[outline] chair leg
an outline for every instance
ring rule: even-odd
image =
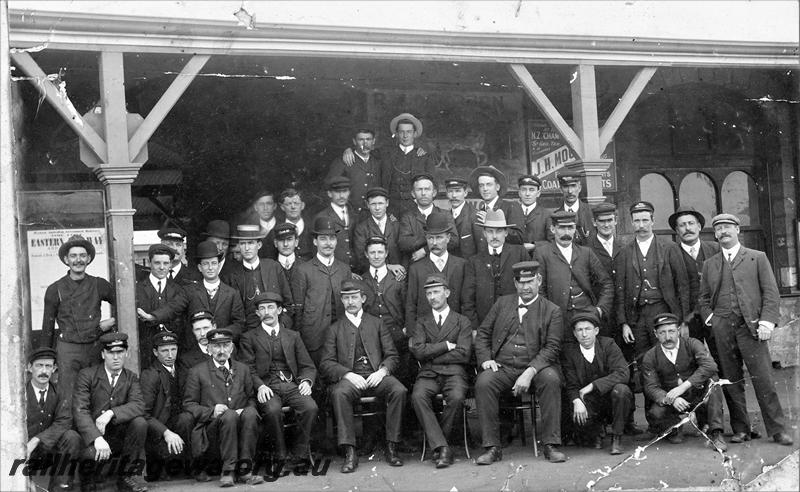
[[[467,412],[466,405],[462,405],[463,432],[464,438],[464,446],[467,459],[471,459],[470,453],[468,436],[467,417]]]
[[[536,403],[535,399],[532,399],[531,406],[532,435],[533,440],[534,456],[537,457],[539,456],[538,447],[538,442],[536,426]]]
[[[423,442],[421,455],[420,460],[420,462],[424,462],[426,453],[427,441],[427,437],[423,431]]]
[[[520,430],[521,438],[523,446],[526,446],[526,435],[524,418],[524,414],[521,409],[515,411],[516,416],[520,426]]]

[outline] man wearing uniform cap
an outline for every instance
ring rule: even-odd
[[[206,336],[209,331],[217,328],[214,319],[214,315],[209,311],[202,310],[191,314],[188,318],[192,336],[192,340],[182,352],[178,362],[180,369],[187,373],[194,366],[210,359],[210,355],[208,351],[207,340]]]
[[[468,194],[469,180],[459,176],[454,176],[445,180],[445,185],[447,197],[450,204],[450,212],[453,217],[455,228],[455,232],[459,237],[459,245],[457,249],[453,250],[454,255],[467,259],[471,257],[476,251],[476,238],[480,231],[476,229],[477,216],[475,207],[471,203],[466,200]]]
[[[241,361],[249,366],[253,376],[257,399],[257,408],[263,420],[267,435],[274,448],[278,460],[283,463],[290,459],[285,442],[283,428],[283,406],[290,406],[294,412],[297,431],[292,449],[290,466],[306,466],[309,449],[309,437],[318,412],[318,406],[312,398],[312,386],[316,378],[316,369],[302,341],[298,332],[281,325],[279,316],[283,308],[281,295],[266,291],[255,298],[261,323],[260,327],[245,334],[241,340]]]
[[[481,199],[477,206],[476,216],[478,223],[482,223],[486,218],[486,212],[502,210],[506,218],[513,219],[517,215],[514,211],[514,202],[504,200],[500,195],[501,192],[505,193],[506,183],[506,177],[498,168],[491,166],[479,166],[471,172],[470,181],[473,191],[477,191]],[[479,229],[473,228],[476,251],[484,250],[487,246],[485,238]],[[522,244],[521,234],[516,230],[512,230],[507,242],[515,244]]]
[[[30,380],[26,387],[26,398],[27,406],[26,417],[28,442],[27,447],[28,466],[39,459],[43,463],[52,463],[54,458],[64,461],[77,458],[81,447],[81,438],[72,428],[71,391],[59,391],[59,387],[51,380],[56,367],[56,351],[48,347],[42,347],[31,352],[28,358],[27,370],[30,374]],[[72,473],[64,471],[52,476],[49,487],[50,490],[70,490],[73,483]],[[60,466],[58,462],[53,466]]]
[[[186,256],[186,231],[178,227],[163,227],[157,232],[163,246],[167,246],[173,249],[175,254],[169,269],[168,277],[171,281],[175,281],[178,285],[183,286],[193,283],[200,280],[200,274],[195,270],[188,267],[188,259]]]
[[[215,244],[220,255],[219,266],[219,278],[227,284],[230,284],[230,276],[236,260],[232,259],[229,251],[230,241],[230,226],[228,222],[223,220],[212,220],[207,224],[206,229],[203,233],[207,240]]]
[[[299,243],[296,226],[288,222],[277,225],[274,231],[275,239],[275,245],[278,252],[277,260],[283,269],[284,273],[291,286],[292,275],[296,266],[308,260],[308,258],[299,255],[298,248]],[[310,226],[307,231],[310,239]],[[312,244],[312,253],[313,251],[313,241]]]
[[[447,442],[457,418],[461,413],[467,389],[466,371],[472,352],[472,332],[470,319],[451,310],[447,302],[450,291],[446,278],[440,274],[431,274],[425,279],[425,291],[430,309],[417,319],[409,341],[410,351],[419,362],[420,367],[411,397],[413,408],[432,448],[436,453],[436,468],[445,468],[453,463],[453,453]],[[438,393],[443,393],[444,407],[440,422],[436,417],[433,408],[433,400]]]
[[[305,261],[309,260],[314,254],[314,249],[311,234],[312,221],[304,212],[306,206],[303,196],[300,191],[294,188],[287,188],[281,192],[278,199],[281,209],[284,213],[284,220],[279,224],[289,224],[294,226],[297,238],[295,246],[295,256],[301,258]],[[275,236],[275,247],[278,248],[277,241],[277,228],[274,232]]]
[[[145,417],[148,424],[148,435],[146,445],[148,480],[157,480],[159,476],[167,476],[184,466],[177,467],[171,466],[174,461],[186,462],[189,458],[189,438],[194,422],[192,415],[183,410],[182,401],[187,372],[179,368],[177,361],[179,341],[179,336],[175,333],[164,331],[153,335],[150,343],[155,359],[153,363],[141,372],[141,388],[143,396]]]
[[[432,203],[436,197],[437,189],[433,176],[429,174],[419,174],[411,178],[412,189],[411,193],[414,198],[414,206],[407,207],[400,218],[398,243],[400,250],[404,256],[403,263],[407,265],[420,260],[427,255],[425,229],[426,220],[433,215],[440,215],[447,218],[451,231],[455,231],[455,226],[451,214]],[[458,234],[451,234],[448,241],[447,249],[452,251],[458,248],[459,244]]]
[[[611,337],[599,336],[600,319],[592,312],[575,314],[571,320],[572,334],[578,343],[565,344],[561,356],[561,367],[565,382],[565,399],[562,419],[572,423],[574,437],[588,439],[595,449],[601,449],[605,423],[610,422],[612,441],[610,452],[613,455],[621,454],[621,440],[633,402],[633,394],[628,386],[629,372],[627,363],[620,349]]]
[[[91,242],[81,236],[75,235],[61,245],[58,252],[59,258],[69,269],[65,275],[47,287],[44,297],[44,305],[40,345],[56,349],[59,366],[59,384],[64,391],[71,391],[77,372],[98,362],[101,349],[97,343],[98,337],[112,328],[115,323],[115,290],[107,280],[87,274],[86,269],[95,257],[95,249]],[[111,317],[101,321],[101,301],[109,303],[111,307]],[[54,332],[56,321],[59,328],[58,333]]]
[[[524,247],[530,252],[534,250],[535,244],[549,239],[549,216],[551,211],[538,205],[538,199],[541,193],[541,179],[534,175],[523,175],[518,178],[519,207],[515,207],[512,215],[509,219],[518,224],[522,232]]]
[[[704,400],[710,384],[718,379],[717,366],[703,343],[696,339],[680,335],[679,327],[680,319],[672,313],[660,313],[654,317],[653,324],[658,343],[645,354],[642,360],[642,367],[644,391],[651,403],[647,406],[648,421],[653,429],[660,433],[678,422],[683,414],[691,411]],[[710,392],[707,402],[698,414],[698,424],[707,423],[714,446],[723,452],[728,448],[723,438],[722,395],[717,387]],[[683,435],[680,425],[669,434],[669,441],[676,444],[683,442]]]
[[[398,354],[390,333],[377,318],[363,311],[363,304],[366,299],[361,282],[354,280],[344,280],[340,287],[341,299],[346,311],[344,316],[329,327],[319,368],[321,373],[332,385],[330,396],[337,424],[337,443],[344,447],[345,458],[341,469],[341,473],[351,473],[358,467],[358,461],[355,451],[355,428],[353,414],[353,405],[362,396],[378,396],[386,406],[385,422],[386,446],[385,458],[390,466],[402,466],[403,462],[398,455],[397,445],[400,439],[407,389],[393,376],[398,364]]]
[[[330,166],[324,181],[328,181],[337,176],[344,176],[348,178],[352,185],[350,200],[351,208],[360,216],[366,216],[366,192],[371,188],[384,185],[383,165],[380,159],[372,154],[375,142],[375,133],[371,128],[360,127],[355,130],[352,141],[353,145],[351,152],[352,162],[345,164],[343,157],[337,157]]]
[[[539,295],[541,278],[538,272],[539,264],[535,260],[514,264],[516,293],[500,297],[479,327],[475,342],[476,359],[481,371],[475,383],[475,392],[483,445],[487,451],[475,461],[480,465],[487,465],[502,459],[500,436],[499,401],[502,394],[512,392],[515,397],[535,389],[541,410],[542,430],[539,436],[544,446],[545,457],[551,462],[563,462],[567,457],[557,449],[560,444],[561,387],[562,383],[558,367],[562,333],[562,316],[559,307]]]
[[[608,314],[613,310],[614,294],[614,285],[600,261],[590,248],[575,244],[574,239],[576,235],[576,215],[572,212],[557,210],[552,213],[550,230],[554,237],[553,242],[541,243],[534,253],[534,257],[539,263],[539,270],[542,280],[541,291],[548,299],[560,307],[566,326],[571,326],[571,318],[579,312],[592,312],[602,319],[608,319]],[[564,343],[575,343],[574,338],[568,333],[564,333]]]
[[[335,258],[353,268],[355,262],[351,245],[353,229],[360,218],[349,202],[350,190],[353,183],[345,176],[337,176],[327,182],[327,194],[330,201],[328,205],[315,216],[315,220],[321,218],[328,220],[334,225],[336,238]]]
[[[398,243],[399,235],[399,222],[394,216],[387,213],[389,202],[388,191],[380,187],[374,187],[366,191],[365,198],[368,214],[354,227],[353,238],[354,254],[356,258],[356,273],[364,273],[370,264],[363,255],[367,240],[372,237],[380,236],[386,240],[387,253],[386,262],[397,276],[405,277],[405,270],[401,264],[401,254]]]
[[[102,335],[99,340],[103,362],[81,370],[78,375],[73,394],[73,414],[74,424],[86,447],[82,457],[100,462],[109,460],[113,455],[131,464],[114,470],[118,475],[118,488],[138,492],[146,491],[147,487],[142,479],[145,458],[144,451],[148,428],[145,414],[143,397],[137,375],[123,366],[128,354],[128,334],[111,332]],[[81,466],[81,486],[92,489],[97,473],[84,473]]]
[[[258,413],[256,409],[256,395],[252,375],[248,366],[231,358],[234,349],[232,333],[225,329],[214,329],[207,333],[208,350],[212,359],[197,365],[191,369],[186,383],[183,402],[184,409],[194,417],[195,425],[191,436],[193,457],[198,469],[196,480],[202,482],[211,480],[207,473],[208,457],[215,454],[211,449],[217,447],[222,461],[220,487],[231,487],[237,481],[250,485],[263,483],[263,477],[254,473],[254,462],[258,433]]]
[[[563,198],[561,205],[552,211],[555,212],[560,210],[573,212],[576,216],[576,227],[575,244],[584,245],[588,237],[594,233],[594,229],[592,212],[589,206],[581,201],[579,197],[582,187],[581,181],[582,177],[579,173],[567,171],[559,174],[558,179]]]
[[[730,397],[729,406],[733,436],[730,442],[743,442],[751,436],[744,389],[743,361],[747,367],[767,432],[779,444],[792,445],[793,441],[787,430],[783,410],[772,380],[771,358],[767,344],[779,319],[779,292],[772,268],[765,253],[742,246],[739,242],[739,220],[735,215],[723,213],[714,217],[711,222],[722,250],[703,264],[698,305],[705,324],[710,325],[718,353],[722,376],[734,383],[727,386]]]

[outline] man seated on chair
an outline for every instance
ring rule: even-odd
[[[411,352],[421,365],[412,393],[412,405],[435,454],[436,468],[445,468],[453,463],[453,453],[447,443],[446,437],[450,435],[456,418],[461,412],[467,389],[466,368],[471,355],[472,347],[471,325],[469,318],[450,310],[447,301],[450,291],[446,278],[440,274],[432,274],[427,277],[425,284],[425,294],[432,309],[417,320],[409,343]],[[437,393],[442,393],[444,398],[444,407],[440,424],[433,411],[433,400]]]
[[[558,306],[539,295],[541,277],[538,272],[539,263],[535,261],[518,262],[513,265],[517,293],[500,297],[479,327],[475,343],[475,349],[477,361],[482,370],[477,379],[475,387],[476,401],[485,452],[475,462],[480,465],[487,465],[502,459],[500,440],[499,400],[504,393],[512,392],[516,398],[534,388],[540,404],[543,428],[541,436],[545,457],[551,462],[563,462],[567,457],[557,449],[561,443],[560,426],[561,400],[561,379],[558,368],[558,363],[562,333],[562,315]]]
[[[693,338],[680,336],[679,326],[681,322],[678,317],[670,313],[662,313],[654,317],[653,325],[658,344],[645,353],[642,363],[644,391],[652,403],[648,411],[648,420],[652,422],[657,432],[662,432],[679,421],[681,414],[693,411],[696,406],[702,402],[712,381],[717,379],[717,365],[703,343]],[[720,387],[711,390],[705,409],[697,413],[699,424],[707,423],[713,443],[717,448],[723,451],[728,448],[722,436],[723,427],[722,392]],[[683,442],[683,438],[680,426],[672,430],[668,438],[671,443],[677,444]]]
[[[593,312],[576,313],[571,322],[573,334],[578,344],[564,344],[561,362],[567,399],[563,404],[571,403],[571,419],[574,425],[575,433],[589,438],[595,449],[601,449],[605,422],[612,421],[612,443],[610,454],[614,455],[621,454],[621,440],[632,401],[632,393],[627,385],[629,374],[627,363],[620,349],[611,338],[599,336],[600,320]],[[568,414],[561,417],[568,418]]]
[[[398,355],[390,332],[379,319],[363,311],[362,306],[366,299],[361,282],[354,280],[345,280],[341,283],[340,292],[346,315],[329,327],[319,369],[324,377],[333,383],[331,390],[331,400],[337,422],[338,444],[344,447],[345,459],[341,469],[341,473],[352,473],[357,467],[358,463],[355,450],[355,432],[353,405],[361,396],[376,396],[386,403],[386,461],[392,466],[402,466],[403,462],[398,455],[397,447],[400,437],[407,390],[392,374],[398,367]]]
[[[257,392],[257,407],[265,425],[267,435],[273,444],[278,461],[283,465],[288,459],[291,468],[306,466],[309,452],[309,436],[318,411],[317,405],[311,396],[311,389],[316,376],[316,369],[297,331],[281,326],[279,319],[282,310],[282,296],[273,292],[258,294],[254,300],[261,323],[261,327],[244,334],[240,340],[241,352],[240,360],[250,366]],[[285,404],[294,410],[297,427],[297,435],[293,446],[291,460],[288,455],[283,432],[283,417],[282,408]]]

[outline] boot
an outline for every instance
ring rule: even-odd
[[[396,467],[403,466],[403,462],[398,455],[397,450],[397,443],[390,441],[386,441],[386,447],[385,458],[387,463],[391,466]]]
[[[351,473],[355,471],[358,465],[358,459],[356,454],[355,447],[351,445],[345,445],[345,456],[344,461],[340,469],[341,473]]]

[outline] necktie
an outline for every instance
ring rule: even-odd
[[[45,404],[45,396],[46,390],[39,390],[39,395],[38,403],[41,409],[42,408],[43,408]]]
[[[226,385],[229,381],[230,377],[230,372],[228,368],[224,366],[220,366],[219,369],[221,371],[226,382]]]
[[[161,280],[158,280],[157,284],[158,286],[158,294],[160,295],[162,292],[162,285]]]
[[[115,372],[111,374],[111,387],[114,388],[118,377],[119,373]]]
[[[174,280],[174,273],[172,269],[170,269],[169,274],[169,278],[170,280]]]
[[[277,336],[276,330],[273,327],[270,332],[270,336],[274,338]]]
[[[525,309],[525,311],[520,313],[518,311],[519,315],[519,321],[521,324],[524,317],[527,312],[528,306],[524,304],[519,304],[518,308],[521,310],[521,309]]]
[[[216,288],[208,289],[207,288],[207,292],[209,296],[209,298],[213,299],[215,295],[218,290],[218,287],[214,287]]]
[[[348,225],[348,214],[346,209],[343,209],[342,214],[342,219],[345,226],[346,228]]]
[[[499,254],[496,248],[493,248],[493,256],[499,256]]]
[[[728,256],[728,261],[731,265],[732,263],[733,257],[732,253],[729,253]]]
[[[696,260],[698,251],[697,250],[697,246],[692,246],[690,249],[690,254],[694,260],[695,258]]]
[[[443,323],[442,319],[443,317],[440,313],[437,318],[437,327],[440,328],[441,328]]]
[[[375,270],[374,271],[374,279],[376,284],[379,284],[379,280],[378,273],[377,269]]]

